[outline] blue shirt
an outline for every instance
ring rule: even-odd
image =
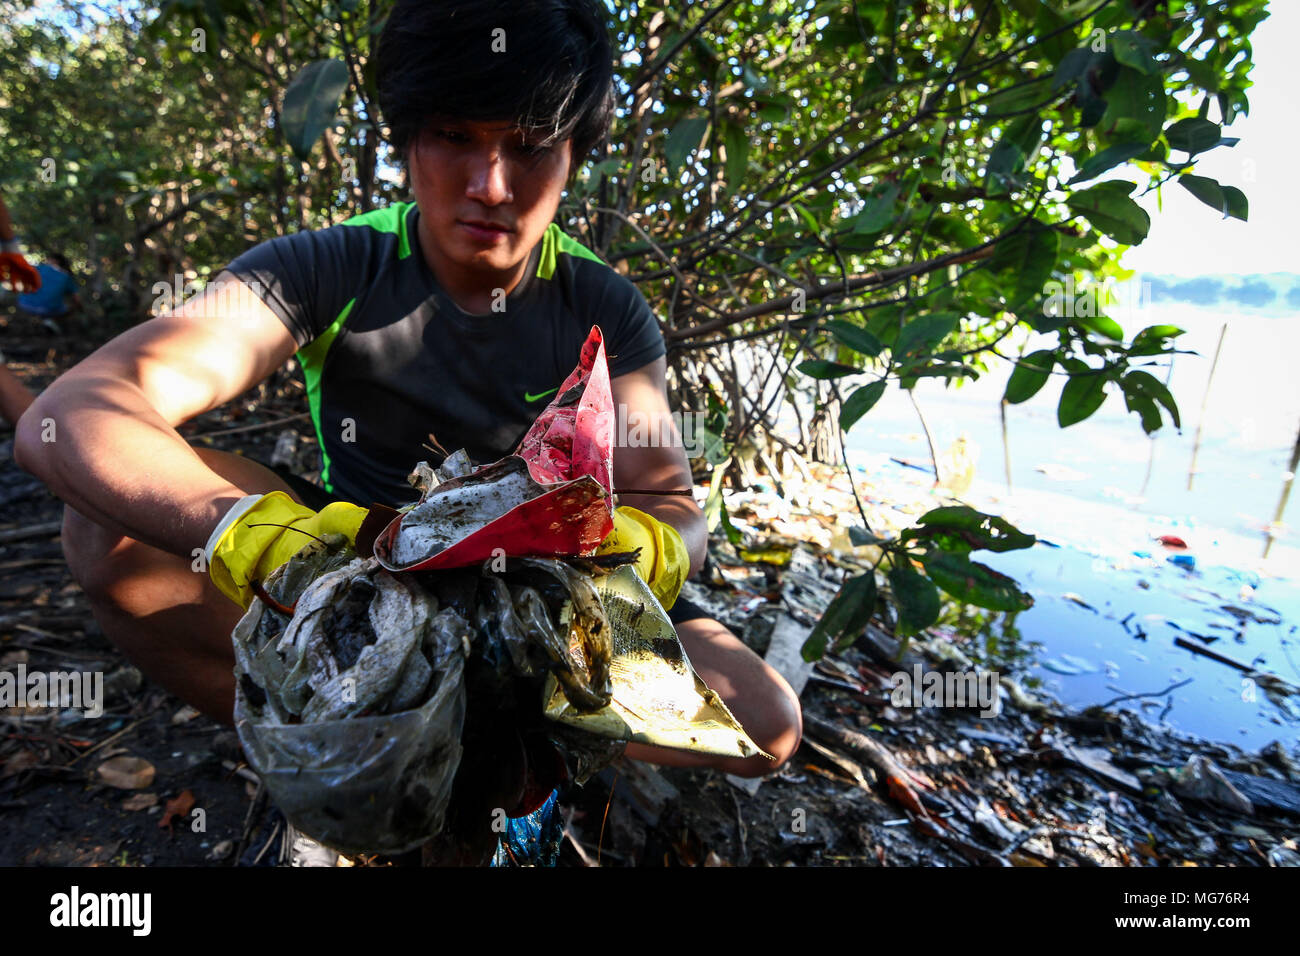
[[[65,297],[76,292],[77,287],[71,276],[51,264],[42,263],[35,268],[41,278],[41,288],[35,292],[21,294],[17,299],[19,307],[33,314],[50,317],[62,316],[67,313],[68,309],[64,302]]]

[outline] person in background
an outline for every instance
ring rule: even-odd
[[[61,253],[47,253],[46,261],[37,266],[36,270],[39,275],[39,289],[20,295],[17,303],[20,310],[41,319],[54,319],[68,315],[72,310],[82,308],[76,284],[71,275],[69,262]]]
[[[0,286],[7,286],[18,292],[35,292],[41,288],[42,280],[37,270],[28,263],[22,254],[14,233],[9,213],[1,195],[0,198]]]
[[[42,283],[41,275],[24,258],[15,237],[9,212],[0,196],[0,286],[7,286],[19,292],[40,290]],[[34,396],[4,364],[4,357],[0,353],[0,417],[7,426],[14,426],[22,414],[33,401]]]

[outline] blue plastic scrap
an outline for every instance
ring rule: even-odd
[[[556,867],[563,834],[563,823],[558,804],[559,789],[556,789],[538,809],[524,817],[506,819],[506,829],[499,839],[498,847],[489,866],[496,867],[529,866]]]

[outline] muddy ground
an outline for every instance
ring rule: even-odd
[[[1258,753],[1157,731],[1128,711],[1066,712],[1023,691],[990,718],[971,710],[894,707],[888,699],[889,675],[899,669],[887,622],[877,621],[854,647],[821,663],[804,688],[805,744],[784,769],[750,793],[719,773],[623,764],[567,795],[561,865],[719,866],[768,865],[1270,866],[1300,864],[1300,795],[1296,741],[1284,739]],[[141,677],[103,635],[63,560],[58,533],[62,504],[12,463],[12,429],[0,427],[0,669],[104,671],[107,709],[98,720],[45,708],[0,708],[0,865],[219,866],[251,862],[267,845],[267,817],[233,731],[207,719]],[[799,544],[802,565],[746,564],[720,539],[713,548],[710,584],[690,584],[690,596],[712,607],[756,652],[765,653],[786,616],[807,631],[808,607],[832,592],[843,567],[815,543]],[[318,464],[301,383],[283,371],[252,395],[183,426],[190,440],[269,461],[277,453],[306,473]],[[92,348],[72,330],[53,330],[0,315],[0,343],[12,371],[37,392]],[[910,651],[901,664],[944,670],[954,663]],[[817,569],[828,588],[801,588],[795,566]],[[353,864],[388,865],[392,860],[356,859]]]

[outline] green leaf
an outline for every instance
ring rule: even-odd
[[[1136,158],[1147,152],[1148,144],[1137,142],[1127,142],[1118,144],[1107,148],[1087,159],[1078,168],[1078,172],[1068,181],[1067,185],[1092,179],[1104,172],[1132,159]]]
[[[721,520],[721,511],[723,498],[722,491],[722,483],[729,460],[716,464],[713,470],[710,483],[710,487],[703,510],[706,521],[706,528],[710,533],[716,530]]]
[[[1074,212],[1085,217],[1096,229],[1120,243],[1134,245],[1144,240],[1150,228],[1150,216],[1127,195],[1135,188],[1135,184],[1127,181],[1107,181],[1070,196],[1066,200],[1067,206]]]
[[[852,545],[857,546],[861,546],[885,543],[883,539],[878,538],[864,529],[854,525],[849,528],[849,538]]]
[[[916,356],[931,349],[956,329],[959,318],[953,313],[930,313],[918,317],[903,327],[893,347],[895,357],[899,359]]]
[[[929,578],[952,597],[966,604],[997,611],[1019,611],[1033,606],[1033,599],[1019,589],[1015,580],[980,563],[971,561],[965,554],[953,554],[932,549],[922,560]]]
[[[680,120],[668,135],[663,147],[665,157],[670,173],[677,171],[690,153],[699,146],[709,122],[708,117],[687,117]]]
[[[1124,334],[1122,328],[1116,321],[1104,315],[1076,317],[1075,322],[1081,326],[1097,333],[1113,342],[1123,342]]]
[[[1134,336],[1128,350],[1130,356],[1152,355],[1159,354],[1165,351],[1165,340],[1175,337],[1184,333],[1184,329],[1171,325],[1153,325],[1142,330]]]
[[[725,176],[728,189],[734,192],[740,189],[747,173],[750,144],[746,129],[738,123],[727,123],[724,127],[724,145],[726,153]]]
[[[1178,182],[1198,199],[1207,205],[1223,213],[1225,219],[1231,217],[1246,221],[1248,214],[1248,202],[1243,192],[1233,186],[1222,186],[1215,180],[1208,177],[1194,175],[1189,173],[1179,177]]]
[[[1152,398],[1167,410],[1175,426],[1181,428],[1180,415],[1174,399],[1167,386],[1154,376],[1147,372],[1138,369],[1130,372],[1120,381],[1126,395],[1132,394]]]
[[[1244,193],[1235,186],[1221,186],[1228,216],[1244,221],[1248,221],[1248,200]]]
[[[845,319],[834,319],[825,323],[825,328],[833,334],[836,339],[846,346],[855,351],[871,357],[877,356],[883,347],[879,340],[864,328]]]
[[[1016,145],[1023,154],[1025,165],[1032,160],[1040,149],[1043,139],[1043,119],[1038,113],[1030,113],[1009,124],[1003,133],[1000,142]]]
[[[1101,119],[1099,129],[1115,139],[1142,140],[1148,145],[1160,135],[1166,114],[1166,95],[1162,76],[1145,74],[1127,66],[1122,66],[1113,87],[1105,94],[1106,110]]]
[[[1185,174],[1179,177],[1178,182],[1194,196],[1199,200],[1223,214],[1224,218],[1228,218],[1226,198],[1220,185],[1216,180],[1206,177],[1189,174]]]
[[[895,218],[896,210],[896,202],[901,189],[895,184],[889,184],[866,197],[864,209],[846,221],[846,225],[851,235],[872,235],[885,229]]]
[[[697,440],[696,447],[688,452],[688,458],[703,458],[708,465],[716,465],[725,460],[727,456],[724,436],[712,430],[704,424],[697,428],[696,435]]]
[[[818,359],[806,360],[798,365],[797,369],[810,377],[821,380],[832,379],[854,374],[860,374],[863,370],[855,367],[825,360]]]
[[[886,386],[886,380],[882,378],[856,389],[843,404],[839,419],[840,428],[847,431],[868,411],[875,405],[883,394]]]
[[[1156,140],[1147,150],[1135,157],[1138,160],[1144,162],[1165,162],[1168,156],[1169,148],[1163,140]]]
[[[719,512],[721,525],[728,540],[733,546],[740,546],[743,541],[743,537],[740,531],[733,526],[730,520],[724,501],[719,501]]]
[[[1103,372],[1095,370],[1076,374],[1068,380],[1063,389],[1058,408],[1058,424],[1062,429],[1087,419],[1100,408],[1106,397],[1104,387],[1107,379]]]
[[[340,59],[326,59],[307,63],[297,74],[285,93],[280,118],[286,141],[296,156],[305,162],[315,143],[336,118],[341,96],[348,86],[349,76],[347,67]]]
[[[1150,434],[1162,427],[1162,421],[1159,409],[1156,403],[1153,399],[1138,392],[1125,388],[1124,393],[1126,406],[1130,412],[1137,412],[1140,417],[1141,424],[1145,433]]]
[[[990,270],[995,273],[1008,276],[1013,284],[1010,292],[1006,293],[1009,306],[1013,309],[1040,295],[1056,264],[1060,248],[1059,232],[1034,219],[1023,228],[999,242],[990,261]]]
[[[802,647],[802,655],[805,661],[816,661],[826,654],[828,640],[835,640],[835,650],[842,650],[853,643],[866,627],[873,614],[876,601],[876,587],[874,572],[868,571],[846,580],[821,617]]]
[[[1218,124],[1199,118],[1191,117],[1179,121],[1169,126],[1165,131],[1165,137],[1171,148],[1186,152],[1191,156],[1216,146],[1221,140],[1221,129]]]
[[[1004,518],[981,512],[967,506],[946,506],[930,510],[918,519],[918,526],[906,529],[899,538],[905,541],[924,539],[930,541],[943,550],[963,554],[973,550],[988,550],[1000,553],[1032,547],[1037,541],[1035,536],[1021,531]]]
[[[1048,381],[1056,357],[1052,350],[1039,350],[1020,359],[1008,380],[1003,398],[1010,404],[1019,404],[1032,398]]]
[[[983,104],[986,116],[991,119],[1012,115],[1020,115],[1026,110],[1034,108],[1050,98],[1049,78],[1042,77],[1037,79],[1016,84],[992,93],[984,99]]]
[[[944,377],[949,379],[968,378],[973,381],[979,379],[979,373],[973,368],[956,363],[949,364],[941,363],[930,365],[924,364],[925,360],[921,359],[916,362],[908,363],[898,372],[900,384],[906,391],[913,388],[917,379],[928,377]]]
[[[916,634],[935,623],[940,613],[941,604],[938,590],[934,583],[913,569],[906,554],[896,554],[888,574],[888,578],[898,612],[898,622],[897,631],[899,635]]]
[[[1019,173],[1023,170],[1026,157],[1020,147],[1014,143],[1000,142],[991,152],[986,167],[986,187],[990,194],[1004,191],[1003,187],[1011,187],[1019,184]]]
[[[606,159],[594,164],[589,171],[586,180],[578,186],[582,194],[588,194],[597,189],[602,178],[619,171],[623,164],[623,160],[615,159]]]
[[[1115,58],[1119,63],[1132,68],[1142,73],[1151,75],[1158,74],[1159,68],[1152,55],[1153,45],[1151,40],[1139,33],[1125,30],[1116,32],[1109,38]]]
[[[802,203],[796,201],[791,203],[789,208],[800,218],[812,237],[819,237],[821,232],[820,225],[816,218],[808,208]]]

